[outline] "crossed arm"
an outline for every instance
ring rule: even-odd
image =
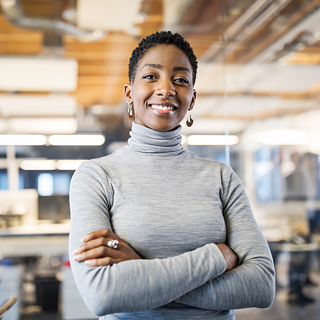
[[[75,255],[76,260],[71,263],[77,285],[89,308],[98,315],[121,312],[139,311],[159,307],[173,301],[204,309],[223,310],[255,306],[266,307],[272,302],[274,293],[274,272],[268,248],[255,222],[241,184],[232,189],[228,180],[232,179],[232,173],[228,172],[222,196],[228,235],[228,246],[221,244],[209,244],[195,250],[171,258],[146,260],[139,257],[131,247],[111,231],[108,197],[110,186],[102,179],[103,171],[98,165],[89,168],[85,165],[73,178],[71,194],[72,229],[70,235],[70,252]],[[109,239],[119,239],[117,251],[106,246]],[[240,264],[236,269],[236,256],[231,249],[238,255]],[[93,182],[83,187],[84,179]],[[90,216],[87,212],[95,212],[95,216]],[[83,243],[79,240],[85,236]]]

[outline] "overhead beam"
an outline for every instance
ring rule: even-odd
[[[305,17],[309,13],[313,11],[316,7],[320,5],[320,0],[313,0],[305,6],[295,14],[283,25],[268,36],[262,41],[254,47],[246,54],[240,58],[235,61],[234,63],[244,64],[250,61],[264,50],[274,43],[277,39],[284,35],[291,28],[297,23]]]

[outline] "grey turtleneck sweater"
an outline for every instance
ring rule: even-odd
[[[267,244],[254,219],[247,196],[239,179],[229,166],[222,163],[199,158],[191,152],[183,150],[181,143],[180,128],[169,132],[158,132],[133,123],[129,145],[105,157],[84,162],[73,176],[70,193],[71,212],[70,253],[71,267],[79,290],[90,311],[104,319],[235,319],[233,308],[266,307],[272,303],[274,296],[274,268]],[[130,244],[143,259],[126,261],[111,266],[99,267],[89,267],[72,259],[74,249],[83,243],[79,240],[90,232],[104,228],[110,228],[120,237]],[[226,273],[226,263],[218,247],[217,243],[227,243],[239,257],[239,266]]]

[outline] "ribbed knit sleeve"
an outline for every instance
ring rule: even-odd
[[[221,177],[222,183],[221,198],[226,226],[227,238],[226,244],[238,255],[239,261],[239,266],[230,271],[225,272],[220,276],[193,290],[176,300],[176,302],[199,308],[214,310],[226,310],[253,307],[257,307],[262,308],[270,306],[273,301],[275,293],[275,274],[274,267],[269,248],[254,218],[247,196],[239,179],[229,166],[225,166]]]
[[[112,229],[110,215],[113,199],[113,190],[105,171],[93,161],[89,161],[82,164],[73,176],[70,190],[71,224],[69,247],[71,265],[74,277],[79,290],[86,304],[93,313],[100,316],[112,313],[140,311],[159,307],[173,301],[198,287],[204,289],[203,285],[212,279],[222,274],[226,268],[226,263],[218,247],[214,244],[208,244],[195,250],[172,257],[160,259],[131,260],[104,267],[89,267],[83,263],[74,262],[72,251],[83,243],[79,240],[91,231],[107,228]],[[247,251],[247,247],[235,240],[235,249],[240,250],[244,246]]]

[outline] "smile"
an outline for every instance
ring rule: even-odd
[[[177,108],[177,107],[170,105],[165,105],[151,104],[150,107],[154,112],[164,114],[172,114]]]

